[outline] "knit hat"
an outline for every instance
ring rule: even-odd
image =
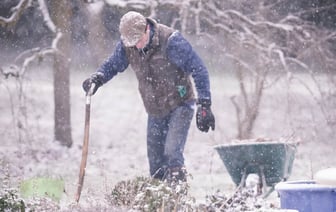
[[[122,41],[126,47],[130,47],[134,46],[139,42],[143,35],[144,35],[147,23],[146,18],[141,14],[137,12],[131,11],[122,16],[122,17],[120,21],[119,31],[120,31]]]

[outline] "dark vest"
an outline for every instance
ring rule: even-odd
[[[194,99],[194,94],[189,75],[170,62],[167,57],[166,50],[168,39],[169,37],[175,30],[164,25],[156,23],[153,19],[148,19],[149,22],[153,24],[155,32],[149,49],[146,53],[140,51],[134,47],[126,48],[126,53],[130,64],[135,73],[139,83],[139,90],[143,100],[144,105],[148,114],[160,117],[166,115],[178,106],[183,104],[186,101]]]

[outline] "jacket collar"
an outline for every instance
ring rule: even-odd
[[[151,32],[150,33],[150,41],[148,45],[149,45],[149,48],[154,48],[152,47],[158,46],[160,45],[159,40],[159,33],[160,33],[159,31],[158,24],[155,20],[151,18],[147,18],[148,24],[149,22]]]

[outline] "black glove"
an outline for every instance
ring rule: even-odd
[[[99,87],[103,85],[104,74],[101,72],[95,72],[87,79],[82,83],[82,86],[85,92],[88,93],[90,90],[93,83],[95,87],[93,89],[92,95],[95,94]]]
[[[200,99],[202,100],[198,100],[197,105],[198,105],[197,109],[196,118],[196,123],[199,130],[203,132],[208,132],[208,131],[211,126],[212,130],[215,130],[215,119],[210,107],[211,107],[211,100],[205,99]]]

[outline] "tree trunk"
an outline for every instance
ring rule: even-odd
[[[102,11],[102,7],[104,7],[105,3],[103,2],[98,2],[100,3],[95,3],[94,5],[83,3],[82,3],[85,9],[85,14],[88,18],[88,30],[89,28],[88,37],[88,42],[90,50],[90,53],[93,59],[94,65],[97,67],[102,63],[104,59],[108,56],[109,52],[108,48],[105,47],[109,45],[110,40],[104,38],[107,34],[106,27],[105,29],[101,13]],[[101,5],[96,5],[99,4]]]
[[[57,48],[60,52],[56,54],[55,53],[53,70],[54,72],[54,102],[55,106],[54,117],[54,135],[55,140],[59,142],[63,145],[68,147],[72,147],[71,122],[70,92],[70,40],[71,22],[70,24],[71,16],[71,8],[70,1],[64,0],[58,0],[56,1],[51,1],[52,14],[53,20],[58,30],[60,30],[62,34],[62,38],[58,41]]]

